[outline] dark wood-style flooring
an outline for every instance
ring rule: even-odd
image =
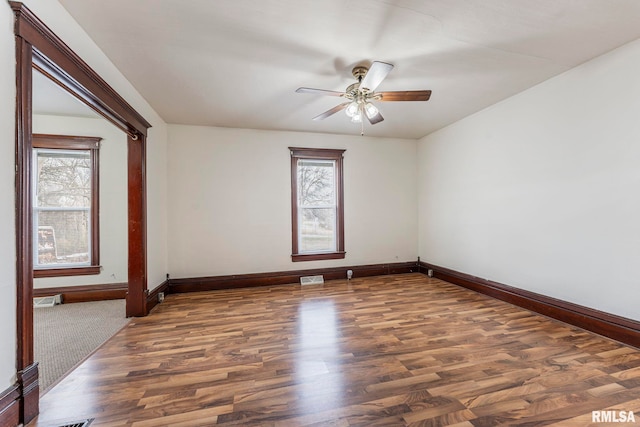
[[[419,273],[330,282],[322,286],[301,287],[296,285],[171,295],[148,316],[133,321],[41,399],[41,414],[32,426],[49,426],[56,422],[95,418],[92,426],[328,426],[482,426],[505,425],[538,426],[590,426],[594,410],[634,411],[640,424],[640,350],[635,349]]]

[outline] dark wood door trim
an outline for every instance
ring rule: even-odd
[[[16,249],[17,255],[16,268],[18,287],[17,299],[18,307],[18,330],[22,329],[24,324],[32,322],[32,309],[25,303],[32,299],[32,286],[20,286],[21,283],[30,283],[33,279],[33,274],[31,266],[33,261],[32,250],[32,241],[29,237],[31,228],[32,218],[30,214],[31,202],[29,198],[23,196],[31,192],[30,172],[31,168],[30,143],[32,125],[31,120],[31,68],[28,64],[31,60],[31,46],[21,38],[16,37],[17,74],[16,75],[17,89],[21,95],[16,98],[16,175],[15,179],[16,217],[16,231],[17,245]],[[33,349],[29,344],[32,340],[31,335],[18,334],[18,358],[17,362],[20,369],[28,365],[33,356]]]
[[[83,60],[34,14],[20,2],[14,1],[9,2],[16,16],[15,27],[15,34],[25,40],[34,47],[34,66],[74,96],[78,98],[95,111],[122,129],[128,132],[146,134],[147,130],[151,125],[112,88]]]
[[[128,288],[126,308],[126,317],[141,316],[148,314],[147,305],[147,276],[146,225],[146,136],[141,134],[137,141],[130,136],[128,138],[128,218],[129,233],[128,244]]]
[[[38,414],[38,400],[39,388],[37,382],[37,367],[34,363],[33,336],[33,264],[32,241],[31,190],[31,164],[32,104],[32,46],[24,39],[16,36],[16,83],[17,87],[16,104],[16,168],[15,183],[16,216],[15,220],[16,236],[16,323],[17,327],[16,370],[21,373],[35,365],[35,393],[24,393],[23,374],[18,375],[19,406],[19,417],[25,424]],[[30,413],[35,404],[35,413]],[[29,386],[30,390],[34,387],[33,382]]]
[[[145,170],[146,136],[150,124],[21,2],[8,1],[15,14],[16,56],[16,237],[17,335],[16,365],[20,394],[20,422],[27,424],[38,414],[39,387],[38,382],[38,367],[33,355],[33,322],[32,301],[33,297],[32,210],[31,196],[32,106],[32,69],[36,68],[85,104],[127,133],[128,155],[128,195],[129,284],[127,300],[127,316],[143,316],[147,314],[146,296],[147,288],[146,261],[146,174]]]

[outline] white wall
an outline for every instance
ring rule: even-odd
[[[34,279],[34,288],[44,288],[58,286],[68,286],[127,282],[128,267],[127,202],[127,137],[125,133],[102,118],[88,118],[42,115],[33,115],[33,133],[65,135],[94,136],[102,138],[99,156],[100,188],[100,262],[102,269],[99,275],[90,275],[44,278]]]
[[[13,384],[16,379],[15,375],[16,369],[16,276],[15,265],[16,261],[15,240],[15,179],[14,175],[15,165],[15,43],[13,33],[13,14],[8,4],[4,2],[0,7],[0,119],[2,124],[0,128],[0,237],[0,296],[0,322],[1,326],[0,331],[0,393]]]
[[[334,266],[411,261],[417,259],[416,141],[320,134],[169,125],[169,270],[172,278],[294,270]],[[345,237],[346,259],[333,261],[291,262],[291,187],[289,146],[344,149]]]
[[[145,117],[154,126],[149,129],[146,157],[147,197],[147,263],[148,287],[150,291],[158,287],[165,281],[168,270],[168,243],[167,234],[168,230],[167,209],[168,204],[167,183],[167,125],[160,119],[152,121],[150,112],[140,109]]]
[[[420,256],[424,261],[634,319],[640,320],[638,270],[640,255],[640,61],[640,41],[636,41],[526,91],[424,138],[419,142],[419,212]]]
[[[167,269],[167,240],[166,231],[167,227],[166,206],[167,200],[166,183],[166,124],[112,63],[57,0],[24,0],[23,2],[50,28],[86,62],[152,125],[148,135],[146,167],[147,167],[147,225],[148,287],[151,291],[165,280]]]

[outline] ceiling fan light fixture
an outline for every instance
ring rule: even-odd
[[[379,112],[378,108],[376,106],[369,102],[367,102],[364,107],[365,112],[368,118],[372,118],[376,116]]]
[[[357,102],[353,101],[346,107],[345,112],[348,117],[352,118],[357,114],[359,110],[359,106]]]
[[[393,64],[373,60],[370,67],[358,66],[353,68],[352,73],[357,81],[348,86],[344,92],[303,87],[298,88],[295,92],[335,96],[347,99],[338,105],[313,118],[313,120],[321,120],[345,109],[345,113],[353,122],[361,125],[361,135],[363,135],[365,118],[372,125],[378,124],[384,120],[378,109],[371,101],[429,101],[431,94],[431,90],[394,91],[376,92],[377,88],[393,68]]]

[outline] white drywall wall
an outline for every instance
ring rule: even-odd
[[[640,291],[638,271],[640,256],[640,73],[640,41],[635,41],[430,135],[419,141],[419,254],[424,261],[633,319],[640,320]]]
[[[280,271],[338,266],[411,261],[417,257],[416,140],[391,139],[304,133],[169,125],[169,248],[171,278]],[[290,146],[344,149],[345,248],[347,253],[345,260],[291,262],[291,203]]]

